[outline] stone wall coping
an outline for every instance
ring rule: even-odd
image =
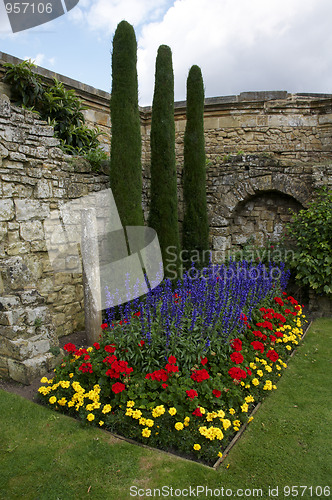
[[[332,94],[322,93],[289,93],[284,90],[277,90],[273,91],[248,91],[242,92],[238,95],[234,95],[211,97],[205,98],[205,112],[212,112],[229,105],[241,105],[253,103],[254,106],[258,104],[261,108],[266,101],[289,101],[290,103],[295,100],[316,101],[315,105],[327,104],[324,101],[332,99]],[[36,66],[35,71],[50,82],[55,78],[64,83],[67,88],[72,88],[86,101],[92,101],[105,102],[109,103],[110,97],[110,93],[100,89],[97,89],[89,85],[39,66]],[[0,78],[4,72],[3,63],[19,64],[23,60],[0,51]],[[142,122],[150,121],[151,118],[152,106],[139,106]],[[177,116],[185,114],[186,108],[186,100],[174,102],[175,115]]]

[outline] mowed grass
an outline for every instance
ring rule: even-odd
[[[286,486],[312,486],[311,490],[298,489],[298,498],[327,498],[328,489],[322,492],[315,486],[332,486],[331,435],[332,423],[331,400],[332,372],[332,319],[319,319],[312,325],[302,345],[289,363],[288,368],[278,384],[278,389],[268,396],[245,432],[217,471],[163,453],[127,443],[99,429],[83,425],[72,419],[25,400],[15,395],[0,391],[0,498],[5,500],[16,499],[50,500],[103,499],[127,500],[131,498],[162,498],[162,486],[170,498],[185,498],[190,486],[195,493],[198,486],[211,489],[191,498],[227,498],[231,490],[235,496],[238,489],[243,489],[242,496],[246,498],[293,498]],[[269,495],[269,488],[274,488],[275,496]],[[160,488],[160,494],[153,492],[154,488]]]

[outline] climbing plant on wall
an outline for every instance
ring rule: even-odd
[[[183,248],[188,252],[189,256],[195,253],[199,253],[200,264],[204,265],[208,264],[209,234],[209,228],[207,210],[206,183],[206,165],[204,131],[204,91],[203,80],[200,68],[195,65],[190,68],[187,80],[187,92],[186,125],[184,139],[184,159],[183,182],[184,209],[183,230]]]
[[[143,225],[144,221],[142,207],[142,182],[141,147],[140,118],[138,104],[137,55],[137,44],[134,29],[127,21],[121,21],[118,25],[113,39],[112,66],[111,117],[112,130],[111,151],[110,183],[119,214],[123,225]]]
[[[161,45],[158,50],[155,69],[155,84],[152,108],[151,129],[151,186],[149,224],[157,232],[162,253],[165,275],[172,279],[178,277],[179,261],[178,257],[180,248],[178,222],[177,177],[175,159],[175,135],[174,112],[174,81],[171,49],[165,45]]]
[[[63,83],[54,78],[53,85],[47,85],[35,70],[36,66],[33,62],[25,60],[18,64],[14,64],[8,63],[4,64],[6,71],[3,80],[11,86],[11,96],[16,105],[22,106],[38,113],[40,117],[54,127],[55,135],[60,141],[62,149],[67,153],[72,154],[88,155],[92,152],[102,160],[107,159],[107,155],[103,151],[100,146],[98,138],[101,134],[98,128],[93,129],[86,127],[83,110],[87,109],[76,95],[73,89],[65,89]]]

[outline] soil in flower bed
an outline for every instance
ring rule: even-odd
[[[41,375],[36,378],[28,385],[23,384],[12,380],[8,380],[0,379],[0,389],[4,390],[8,392],[16,394],[36,403],[39,403],[38,398],[38,389],[40,386],[40,382],[41,376],[51,377],[53,373],[52,371]],[[88,347],[88,343],[86,333],[84,330],[80,330],[69,335],[59,338],[59,347],[61,348],[70,341],[79,347]]]

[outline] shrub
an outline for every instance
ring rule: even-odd
[[[144,224],[142,205],[142,180],[140,119],[138,105],[137,58],[137,44],[134,29],[129,23],[123,21],[118,24],[113,40],[112,65],[111,119],[112,126],[110,177],[110,184],[123,226],[140,226]]]
[[[82,111],[87,109],[75,94],[74,89],[66,90],[63,83],[54,78],[53,85],[47,86],[43,81],[40,75],[33,71],[36,66],[30,61],[23,61],[17,65],[8,63],[4,64],[6,71],[4,81],[11,85],[12,98],[17,105],[22,105],[27,108],[39,113],[40,117],[54,127],[55,135],[60,141],[62,149],[68,154],[77,155],[79,154],[84,155],[93,151],[98,155],[102,150],[99,143],[98,138],[103,133],[97,128],[91,129],[85,125],[85,120]]]
[[[295,243],[294,253],[289,263],[291,267],[295,272],[295,279],[304,285],[308,286],[313,289],[318,293],[332,297],[332,256],[331,252],[332,244],[332,191],[326,187],[318,191],[316,199],[310,203],[307,209],[303,209],[298,212],[293,214],[292,220],[287,226],[288,235]]]
[[[187,109],[186,113],[187,117],[184,139],[184,158],[183,181],[184,210],[183,229],[183,248],[190,252],[197,251],[199,255],[207,255],[209,247],[209,228],[207,210],[206,185],[206,165],[204,131],[204,89],[201,71],[198,66],[192,66],[189,72],[187,83]],[[200,262],[203,266],[209,263],[207,259],[203,257]]]
[[[178,256],[180,247],[178,221],[177,194],[177,176],[175,160],[175,135],[174,112],[174,81],[171,49],[165,45],[161,45],[158,49],[155,72],[155,84],[152,108],[151,129],[151,184],[149,226],[156,230],[159,239],[165,271],[165,276],[177,279],[180,262]],[[174,260],[170,262],[170,248],[174,256]]]

